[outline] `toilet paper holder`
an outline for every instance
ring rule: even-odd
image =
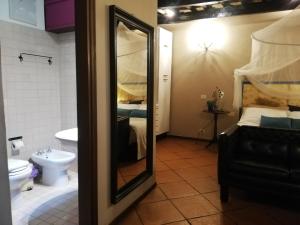
[[[23,139],[23,136],[19,136],[17,137],[13,137],[8,139],[8,141],[12,142],[12,141],[16,140]]]
[[[24,138],[21,136],[17,136],[19,137],[13,137],[8,139],[8,141],[10,141],[12,153],[12,155],[19,155],[20,153],[20,149],[24,147],[24,144],[22,140]]]

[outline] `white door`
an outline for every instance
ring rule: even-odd
[[[159,28],[159,82],[158,106],[157,120],[158,124],[157,129],[157,135],[168,132],[170,128],[170,107],[171,87],[171,83],[172,61],[172,40],[173,36],[172,32],[166,30],[162,28]]]

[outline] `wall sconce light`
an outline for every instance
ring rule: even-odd
[[[207,53],[208,51],[218,49],[222,49],[224,46],[227,40],[227,32],[224,25],[215,21],[214,19],[207,19],[209,20],[204,20],[192,26],[187,33],[187,43],[190,49],[194,51],[199,51]]]

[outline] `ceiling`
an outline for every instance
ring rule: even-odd
[[[294,9],[300,4],[300,0],[217,0],[219,1],[213,0],[158,0],[158,24],[168,24],[173,23],[184,22],[199,19],[221,17],[225,17],[237,15],[250,14],[257,13],[278,11]]]

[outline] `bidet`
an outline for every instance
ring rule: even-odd
[[[76,157],[74,153],[67,152],[48,148],[49,149],[45,150],[39,151],[33,154],[32,155],[32,160],[41,166],[42,166],[43,170],[42,175],[42,183],[49,186],[62,186],[68,184],[68,175],[67,171],[69,168],[71,164],[75,159]]]

